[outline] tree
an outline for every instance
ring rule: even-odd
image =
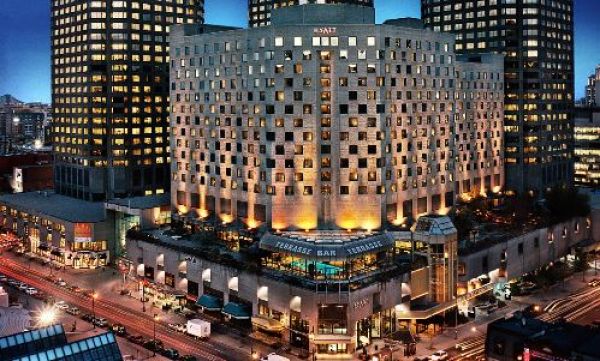
[[[546,207],[550,215],[551,220],[555,223],[566,221],[574,217],[582,217],[587,216],[590,212],[589,198],[587,195],[579,193],[578,189],[571,187],[554,187],[545,194]]]

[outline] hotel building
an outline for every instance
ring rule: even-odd
[[[52,0],[51,12],[53,134],[55,158],[55,188],[57,193],[89,201],[102,201],[108,199],[168,192],[169,184],[169,145],[168,35],[171,24],[198,23],[203,22],[203,0],[139,0],[123,1],[96,0],[90,1],[68,0]]]
[[[377,341],[400,330],[425,331],[434,317],[457,307],[457,236],[449,217],[444,216],[459,195],[464,197],[500,191],[504,181],[502,162],[503,64],[501,55],[479,55],[458,59],[454,51],[454,36],[425,30],[417,19],[397,19],[376,26],[373,8],[351,5],[306,5],[275,9],[269,26],[245,29],[196,24],[173,27],[170,40],[171,61],[172,229],[128,233],[127,250],[133,275],[161,286],[181,291],[207,314],[224,315],[227,321],[245,323],[314,354],[317,359],[353,359],[359,350],[370,349]]]
[[[506,190],[517,192],[542,192],[553,185],[572,184],[573,176],[573,121],[572,112],[574,92],[573,0],[421,0],[421,14],[426,26],[438,32],[448,32],[456,35],[456,53],[465,54],[492,52],[504,55],[505,98],[504,125],[505,140],[504,153],[506,173]]]
[[[503,87],[502,57],[497,55],[472,56],[469,62],[456,59],[453,35],[424,30],[417,20],[397,20],[375,26],[373,8],[347,5],[306,5],[280,9],[271,26],[247,30],[191,25],[174,28],[171,39],[172,203],[180,215],[199,220],[216,218],[225,223],[239,220],[250,228],[313,230],[317,229],[372,230],[385,228],[388,224],[401,225],[424,214],[444,213],[452,206],[457,195],[498,191],[503,187],[502,147]]]

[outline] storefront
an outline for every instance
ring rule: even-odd
[[[48,192],[30,192],[26,193],[4,195],[0,196],[1,209],[0,216],[0,222],[23,238],[23,248],[25,252],[29,252],[54,264],[71,267],[78,269],[92,269],[105,266],[110,263],[110,245],[115,233],[112,221],[107,218],[102,203],[92,203]],[[60,203],[60,207],[55,206]]]
[[[96,251],[78,251],[76,252],[71,252],[67,259],[71,259],[71,265],[76,269],[94,269],[100,267],[106,266],[108,263],[108,251],[94,252]]]

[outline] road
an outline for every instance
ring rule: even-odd
[[[581,290],[561,299],[554,300],[544,307],[547,311],[536,318],[546,322],[555,322],[561,319],[571,322],[580,318],[596,310],[600,307],[600,287],[588,288],[590,287]],[[482,334],[465,340],[456,345],[462,348],[457,355],[450,358],[451,361],[481,360],[485,359],[485,340],[486,336]]]
[[[0,258],[0,271],[6,275],[36,288],[44,292],[90,313],[95,312],[96,316],[105,318],[114,323],[124,324],[130,333],[139,334],[147,338],[152,339],[154,335],[154,321],[152,317],[144,313],[125,308],[117,302],[107,299],[97,299],[92,310],[92,301],[90,297],[68,290],[48,281],[45,275],[5,258]],[[172,347],[178,350],[182,354],[192,354],[202,360],[215,361],[228,361],[247,360],[249,356],[238,350],[234,350],[223,345],[216,345],[209,342],[196,340],[190,337],[169,329],[163,322],[157,321],[156,326],[156,338],[164,343],[165,347]]]

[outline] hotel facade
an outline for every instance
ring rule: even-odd
[[[502,56],[484,55],[458,60],[454,52],[453,36],[424,30],[417,20],[396,20],[375,26],[373,8],[345,5],[306,5],[279,9],[272,26],[246,30],[193,25],[175,27],[171,35],[172,165],[172,203],[178,214],[193,219],[217,218],[224,223],[240,221],[250,228],[313,230],[319,229],[368,230],[384,229],[388,225],[402,225],[424,214],[445,213],[453,204],[457,196],[501,191],[504,180],[502,156],[503,77]],[[333,24],[323,19],[339,19]]]

